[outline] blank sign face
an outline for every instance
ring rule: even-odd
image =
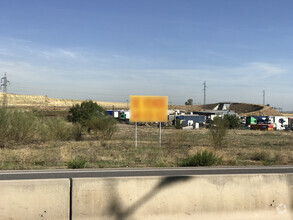
[[[130,121],[133,122],[167,122],[168,118],[168,97],[166,96],[130,96]]]

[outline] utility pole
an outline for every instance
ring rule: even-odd
[[[7,101],[7,89],[8,83],[10,86],[10,81],[7,80],[6,71],[4,77],[1,78],[1,84],[2,82],[1,87],[2,89],[3,87],[3,94],[2,98],[3,96],[2,105],[3,107],[7,106],[8,102]]]
[[[265,90],[263,90],[263,105],[265,105]]]
[[[206,110],[206,91],[207,85],[206,87],[206,82],[205,80],[203,84],[204,88],[203,91],[204,89],[204,110]]]

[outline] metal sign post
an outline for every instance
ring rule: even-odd
[[[161,147],[161,122],[159,122],[159,147]]]
[[[137,149],[137,122],[135,122],[135,146]]]

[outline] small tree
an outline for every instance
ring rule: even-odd
[[[175,128],[178,129],[182,129],[183,125],[182,127],[181,120],[180,119],[176,119],[175,124]]]
[[[188,99],[185,103],[185,105],[193,105],[193,99]]]
[[[82,126],[86,126],[88,120],[93,117],[105,116],[106,114],[106,112],[104,108],[90,100],[91,101],[85,101],[80,104],[82,105],[77,104],[71,107],[69,111],[70,116],[69,114],[67,117],[68,121],[75,123],[77,122],[81,124]]]
[[[87,127],[98,137],[103,140],[109,140],[117,130],[117,122],[113,117],[109,116],[100,116],[96,117],[93,117],[89,120],[87,122]]]
[[[241,126],[241,122],[240,118],[239,118],[235,115],[224,115],[224,119],[226,122],[226,124],[229,129],[233,129],[238,128]]]
[[[211,139],[212,143],[214,146],[214,148],[222,148],[224,145],[224,141],[227,131],[227,121],[222,118],[218,117],[215,117],[211,124],[209,131],[210,131]]]

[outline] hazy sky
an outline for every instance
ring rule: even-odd
[[[293,70],[293,0],[115,0],[0,0],[0,74],[2,78],[6,71],[11,84],[8,88],[8,92],[19,94],[46,95],[50,97],[78,99],[92,99],[102,101],[115,101],[126,102],[130,95],[166,95],[173,104],[183,104],[188,98],[192,98],[196,104],[203,104],[203,81],[207,81],[207,103],[227,101],[254,103],[263,103],[263,89],[266,93],[266,103],[276,107],[281,107],[285,110],[293,110],[292,94]]]

